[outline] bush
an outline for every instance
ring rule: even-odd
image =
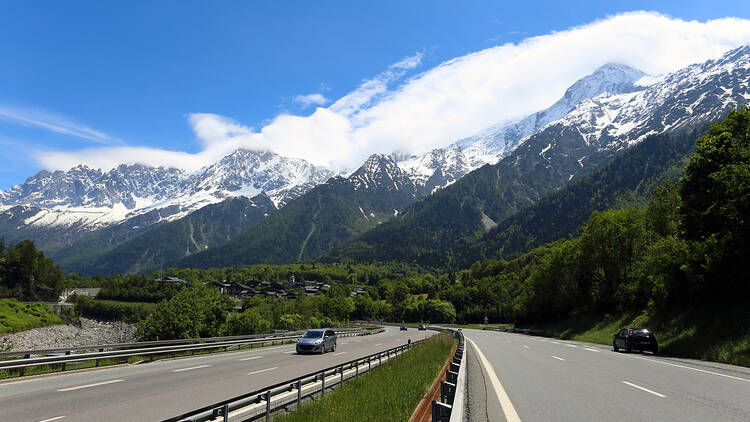
[[[248,335],[253,334],[266,333],[271,331],[271,322],[263,318],[261,314],[257,310],[249,309],[239,313],[235,313],[228,318],[222,331],[226,335]]]
[[[146,319],[139,322],[135,337],[143,341],[173,339],[181,339],[218,336],[226,327],[227,313],[233,307],[233,302],[226,296],[220,294],[218,290],[209,288],[201,284],[193,284],[188,288],[181,291],[171,299],[160,302],[152,313]]]
[[[151,303],[125,302],[110,300],[101,300],[82,295],[73,295],[68,299],[75,304],[77,314],[85,316],[109,320],[118,320],[133,323],[146,319],[154,309],[155,305]]]

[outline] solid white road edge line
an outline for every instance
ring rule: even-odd
[[[622,381],[622,383],[649,393],[657,396],[662,398],[666,398],[666,396],[664,395],[648,389],[637,385],[626,381]]]
[[[58,417],[54,417],[46,419],[45,419],[38,422],[50,422],[64,418],[66,417],[64,416],[56,416]]]
[[[97,383],[79,386],[66,388],[56,390],[59,392],[63,392],[76,390],[86,388],[115,383],[121,382],[125,380],[122,379],[118,379],[114,380],[111,380]]]
[[[250,357],[238,359],[238,361],[245,361],[257,359],[264,357],[262,356],[252,356],[254,357]]]
[[[565,359],[552,355],[551,357],[558,360],[563,361],[565,361]]]
[[[173,372],[180,372],[198,369],[199,369],[212,366],[207,364],[205,365],[201,365],[193,367],[177,369],[171,371]]]
[[[252,375],[256,374],[273,370],[278,369],[278,367],[270,367],[272,368],[268,368],[261,370],[250,372],[249,371],[248,375]]]
[[[471,339],[467,338],[466,339],[473,348],[479,358],[482,365],[489,376],[489,378],[500,404],[507,422],[520,422],[520,419],[507,394],[499,380],[490,362],[486,358],[477,345],[471,340]]]
[[[333,356],[339,355],[347,353],[348,352],[340,352],[336,353],[333,353]]]
[[[590,348],[586,347],[585,350],[586,350],[594,352],[599,352],[599,350],[592,348]]]

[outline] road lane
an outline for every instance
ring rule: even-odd
[[[750,369],[686,359],[677,359],[634,353],[617,353],[605,346],[585,343],[544,339],[517,334],[464,330],[465,334],[486,356],[522,421],[569,420],[597,420],[632,421],[667,420],[696,421],[715,420],[746,421],[750,419]],[[483,370],[469,373],[471,382],[480,382],[488,377],[487,370]],[[491,414],[471,420],[504,420],[502,413],[496,410]]]
[[[303,355],[289,354],[294,351],[294,344],[170,360],[161,360],[149,363],[58,374],[0,383],[0,420],[35,422],[65,414],[63,421],[92,421],[113,420],[146,421],[158,420],[210,404],[297,376],[381,351],[433,334],[411,330],[401,333],[397,328],[387,327],[385,333],[362,337],[353,342],[348,336],[346,344],[339,342],[337,352],[346,354]],[[65,392],[56,391],[96,383],[102,383],[94,388],[76,389]]]

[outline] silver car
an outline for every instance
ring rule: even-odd
[[[298,341],[296,345],[296,352],[299,354],[311,352],[324,353],[329,350],[334,352],[336,348],[336,341],[337,337],[334,331],[330,329],[314,329],[312,330],[308,330]]]

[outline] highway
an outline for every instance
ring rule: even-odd
[[[468,345],[468,375],[470,382],[467,407],[470,421],[699,421],[750,421],[750,369],[696,360],[670,358],[648,354],[615,352],[609,346],[490,331],[464,330]]]
[[[321,355],[295,355],[294,344],[138,364],[71,372],[63,374],[37,376],[0,383],[0,421],[5,422],[144,421],[158,421],[288,379],[404,344],[410,337],[413,341],[435,334],[431,331],[423,332],[412,329],[402,333],[397,327],[387,327],[384,333],[367,336],[339,338],[336,351]]]

